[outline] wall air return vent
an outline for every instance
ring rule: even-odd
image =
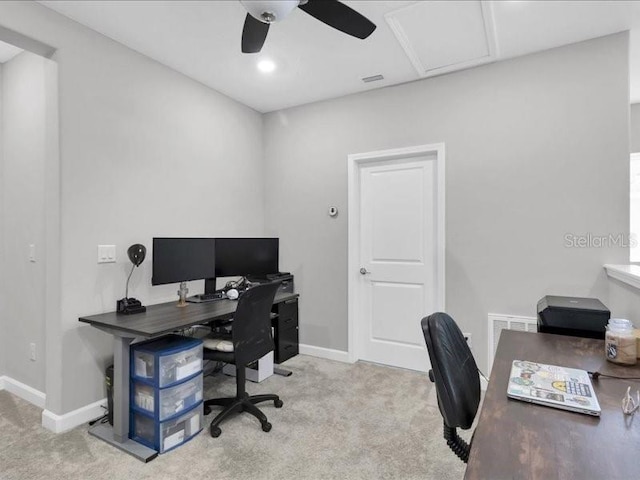
[[[528,332],[537,332],[537,318],[533,317],[513,316],[489,313],[488,316],[488,364],[489,376],[495,353],[502,330],[512,330]]]

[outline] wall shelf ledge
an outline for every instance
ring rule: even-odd
[[[636,265],[616,265],[606,264],[604,267],[609,277],[620,281],[638,289],[640,289],[640,266]]]

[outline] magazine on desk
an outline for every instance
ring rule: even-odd
[[[518,400],[570,411],[596,416],[600,415],[601,410],[587,371],[563,367],[543,364],[520,360],[514,360],[512,365],[507,392],[508,397]]]

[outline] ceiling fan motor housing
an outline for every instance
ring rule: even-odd
[[[260,52],[265,42],[271,23],[283,20],[294,8],[298,7],[307,14],[325,24],[350,36],[361,39],[366,39],[376,29],[376,25],[368,19],[339,0],[239,0],[247,12],[243,28],[241,48],[242,52],[251,54]]]
[[[250,15],[261,22],[270,24],[282,20],[301,3],[299,0],[240,0],[241,3]]]

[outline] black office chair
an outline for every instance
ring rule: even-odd
[[[478,369],[469,347],[462,333],[452,318],[445,313],[435,313],[422,319],[421,324],[432,368],[429,372],[429,378],[435,385],[439,408],[444,420],[444,436],[448,445],[458,457],[466,463],[469,457],[470,445],[457,435],[456,428],[469,429],[472,425],[479,406],[480,398],[480,381]]]
[[[237,389],[235,397],[210,399],[204,402],[204,415],[210,414],[212,405],[225,407],[213,420],[210,425],[210,433],[212,437],[217,437],[222,433],[219,424],[233,413],[247,412],[255,416],[261,423],[263,431],[268,432],[272,427],[264,413],[254,405],[266,401],[273,401],[276,408],[282,407],[283,403],[277,395],[269,394],[250,396],[245,391],[246,374],[245,367],[275,349],[271,328],[271,309],[279,284],[274,282],[253,287],[240,296],[232,325],[231,334],[234,352],[224,352],[204,348],[204,359],[227,363],[236,364],[236,381]]]

